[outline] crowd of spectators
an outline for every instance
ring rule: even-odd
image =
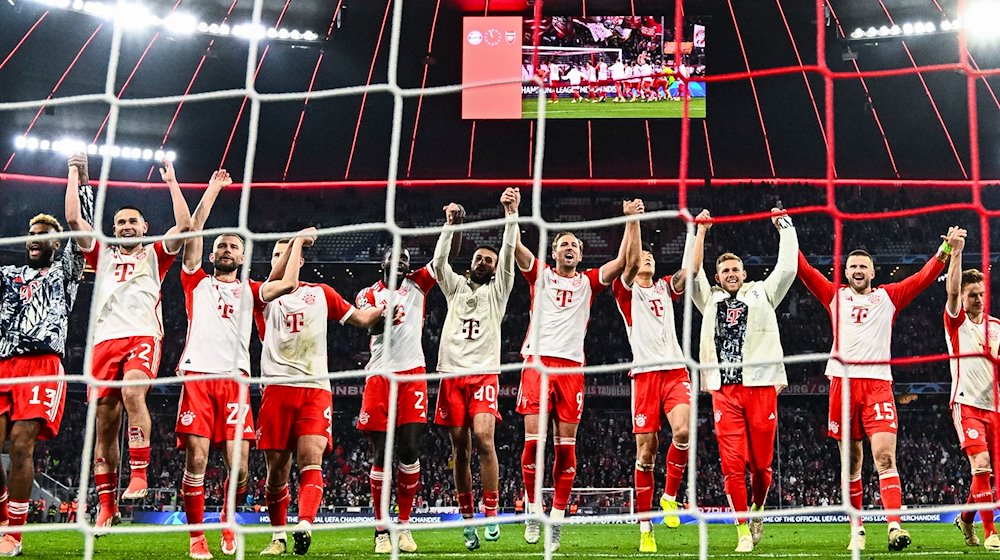
[[[970,228],[968,266],[978,265],[981,234],[975,212],[962,210],[889,219],[849,214],[843,225],[843,248],[865,248],[876,256],[876,283],[894,281],[916,270],[933,251],[949,224]],[[836,448],[825,440],[825,400],[805,397],[793,407],[782,407],[781,458],[777,463],[773,503],[785,505],[815,505],[838,499]],[[914,407],[932,421],[903,422],[900,457],[907,502],[950,503],[963,497],[964,459],[957,450],[947,411],[940,402]],[[708,207],[716,217],[733,217],[777,206],[817,209],[794,217],[802,250],[827,273],[833,248],[833,221],[822,209],[828,197],[824,189],[803,185],[704,187],[687,192],[691,213]],[[298,190],[256,189],[251,198],[249,225],[255,231],[292,231],[313,224],[323,227],[385,220],[384,192],[376,190]],[[590,399],[580,439],[581,457],[578,486],[630,486],[634,443],[628,429],[627,403]],[[377,263],[392,238],[379,232],[335,235],[309,252],[302,279],[329,283],[348,299],[382,277]],[[336,449],[327,460],[327,505],[367,505],[368,501],[367,442],[351,427],[359,404],[355,399],[336,399]],[[643,196],[648,211],[677,209],[677,193],[639,189],[626,193],[550,188],[542,193],[542,217],[553,222],[590,220],[618,216],[623,196]],[[441,224],[443,204],[455,200],[465,205],[472,221],[499,217],[498,192],[444,189],[439,191],[399,190],[395,218],[401,227],[421,227]],[[829,351],[832,342],[827,311],[797,282],[777,310],[786,355]],[[897,317],[892,354],[897,357],[945,353],[941,316],[944,300],[943,284],[933,285]],[[751,222],[718,224],[708,235],[706,269],[711,276],[713,255],[732,250],[744,257],[751,279],[761,279],[773,266],[778,237],[765,218]],[[621,369],[589,379],[589,384],[625,385],[630,352],[623,325],[612,298],[604,294],[595,300],[586,347],[588,364],[622,364]],[[967,189],[836,189],[836,207],[844,213],[882,212],[972,201]],[[38,448],[38,468],[72,489],[77,484],[85,418],[81,394],[71,393],[60,438]],[[157,386],[151,397],[157,426],[151,475],[155,486],[176,487],[183,469],[183,455],[174,449],[172,432],[177,386]],[[453,490],[448,463],[451,448],[443,434],[430,427],[424,455],[423,504],[450,504]],[[176,264],[164,283],[163,311],[166,334],[160,376],[172,375],[182,349],[186,320]],[[643,223],[643,238],[659,261],[658,273],[671,273],[679,266],[685,226],[678,218]],[[509,506],[519,491],[520,422],[510,409],[496,439],[501,456],[502,500]],[[517,280],[504,323],[501,349],[505,363],[517,363],[530,308],[527,282]],[[330,370],[357,370],[367,362],[368,346],[365,332],[332,326],[329,339]],[[699,500],[706,504],[725,504],[720,479],[714,467],[716,454],[710,419],[703,418],[699,447]],[[146,210],[152,233],[162,233],[171,218],[161,189],[127,192],[110,189],[108,209],[133,202]],[[87,276],[71,321],[65,368],[72,373],[81,372],[93,279]],[[19,197],[16,186],[2,195],[0,235],[21,235],[26,217],[54,208],[41,207],[39,194]],[[621,240],[621,225],[578,232],[585,241],[585,265],[594,267],[613,257]],[[429,371],[435,367],[439,334],[446,309],[442,295],[434,289],[426,307],[424,349]],[[948,382],[946,361],[895,368],[896,381]],[[239,192],[224,192],[208,227],[234,225]],[[429,260],[435,239],[434,235],[404,238],[416,267]],[[476,244],[499,241],[499,228],[468,233],[457,262],[461,268]],[[822,382],[823,362],[788,366],[790,382]],[[216,461],[205,482],[210,505],[220,503],[224,470]],[[260,243],[253,249],[252,277],[261,278],[268,273],[268,243]],[[261,502],[264,465],[256,453],[252,460],[254,504]],[[2,262],[21,262],[21,248],[0,247]],[[525,223],[522,234],[528,247],[537,248],[537,228]],[[985,208],[1000,208],[1000,197],[987,188],[982,195]],[[58,187],[40,187],[44,200],[60,200]],[[517,385],[517,372],[503,374],[502,385]],[[694,312],[691,332],[698,332],[701,316]],[[302,208],[335,208],[335,212],[320,214]],[[530,196],[525,195],[521,214],[529,215]],[[252,363],[257,364],[259,342],[252,343]],[[199,192],[187,192],[193,208]],[[990,242],[1000,242],[1000,236],[991,230]],[[697,356],[697,340],[694,336],[691,354]],[[340,383],[361,385],[358,377]],[[908,466],[907,455],[921,459]]]
[[[769,508],[840,504],[839,456],[835,443],[826,437],[826,399],[822,397],[790,396],[779,399],[779,419],[772,490],[767,501]],[[957,443],[945,397],[924,397],[911,404],[899,406],[900,426],[898,461],[904,489],[904,503],[913,505],[962,503],[968,492],[968,464]],[[623,488],[623,492],[573,496],[579,508],[596,511],[628,511],[629,489],[633,484],[635,443],[626,399],[590,398],[578,436],[579,458],[576,488]],[[334,451],[324,460],[325,508],[370,507],[369,477],[370,457],[368,440],[354,428],[359,399],[340,399],[335,404],[334,427]],[[184,468],[184,453],[176,449],[173,431],[176,403],[162,396],[150,399],[154,421],[153,450],[149,470],[151,487],[157,488],[142,508],[179,507],[177,493]],[[66,421],[57,440],[38,446],[35,467],[73,490],[78,487],[86,411],[79,399],[68,403]],[[429,425],[421,458],[422,486],[417,499],[417,508],[455,506],[448,432]],[[505,421],[497,426],[496,443],[500,463],[501,507],[512,511],[522,491],[520,468],[522,429],[510,398],[500,400]],[[695,450],[697,454],[697,502],[705,507],[727,505],[708,400],[702,399]],[[213,453],[205,480],[206,503],[211,508],[221,507],[224,499],[222,483],[226,473],[219,453]],[[261,453],[251,450],[250,494],[241,507],[248,509],[264,505],[265,464]],[[869,507],[879,505],[878,480],[868,458],[864,464],[865,502]],[[665,461],[665,444],[656,463],[657,491],[662,491]],[[298,480],[293,468],[291,486],[295,496]],[[546,473],[551,471],[552,451],[548,449]],[[478,485],[479,472],[474,462],[474,483]],[[686,493],[686,478],[681,493]]]

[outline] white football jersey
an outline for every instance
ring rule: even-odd
[[[581,363],[585,363],[584,342],[592,303],[595,297],[608,286],[601,280],[599,268],[578,272],[572,277],[564,277],[536,258],[530,270],[522,271],[530,286],[532,306],[535,301],[536,279],[540,273],[543,278],[538,323],[531,319],[521,352],[525,359],[532,355],[561,358]],[[539,331],[538,347],[534,348],[532,344],[535,328]]]
[[[402,306],[403,315],[392,323],[392,346],[387,360],[385,356],[384,333],[372,336],[370,342],[371,356],[365,370],[389,370],[393,372],[402,372],[425,366],[425,358],[422,346],[422,337],[425,314],[426,296],[437,282],[428,267],[422,267],[410,273],[401,281],[395,297],[395,305]],[[387,308],[391,293],[382,280],[356,294],[356,305],[358,309],[382,306]]]
[[[514,281],[514,253],[518,225],[515,221],[517,216],[509,216],[505,229],[494,277],[484,285],[477,284],[469,278],[455,273],[447,261],[453,233],[448,227],[443,230],[435,249],[433,265],[442,290],[446,297],[448,308],[442,330],[439,349],[438,370],[444,372],[499,372],[501,327]]]
[[[266,283],[251,285],[255,304],[255,316],[259,334],[262,340],[261,378],[286,378],[307,376],[312,379],[290,380],[276,384],[299,387],[309,387],[330,390],[327,356],[327,328],[329,320],[337,320],[343,325],[356,309],[348,303],[329,285],[300,282],[297,290],[265,303],[261,298],[261,289]]]
[[[673,303],[683,294],[674,291],[671,276],[667,276],[655,280],[651,287],[643,287],[635,282],[629,287],[619,278],[612,283],[612,289],[618,309],[624,320],[633,355],[633,361],[639,363],[655,362],[662,365],[632,368],[632,374],[654,371],[666,371],[685,367],[683,353],[676,335]]]
[[[828,310],[832,322],[834,342],[833,348],[838,350],[842,360],[850,362],[888,362],[891,357],[892,330],[896,314],[932,283],[943,270],[943,262],[933,257],[916,273],[899,282],[883,285],[866,294],[857,294],[850,287],[844,286],[837,288],[809,263],[800,251],[797,276]],[[842,377],[876,379],[892,381],[891,367],[887,364],[869,364],[843,365],[839,360],[829,359],[826,369],[826,377]]]
[[[994,365],[989,359],[980,357],[958,357],[950,359],[950,366],[952,382],[951,402],[963,404],[982,409],[996,411],[997,409],[994,399],[994,390],[996,386],[996,370]],[[959,356],[963,354],[984,353],[996,358],[1000,344],[1000,319],[988,316],[988,330],[985,322],[978,325],[969,319],[964,310],[960,309],[956,317],[952,317],[945,309],[944,320],[946,332],[946,341],[950,355]]]
[[[94,343],[135,336],[163,337],[161,305],[161,282],[178,254],[169,254],[160,241],[142,247],[131,254],[124,254],[117,245],[105,246],[95,240],[93,250],[84,253],[87,262],[96,272],[95,292],[93,296],[93,306],[97,314],[94,333]]]
[[[177,369],[182,374],[186,372],[209,373],[229,373],[237,370],[249,375],[250,369],[249,347],[253,318],[253,298],[249,284],[238,281],[230,282],[222,281],[207,273],[201,268],[191,271],[182,266],[181,281],[184,291],[188,323],[187,340]]]

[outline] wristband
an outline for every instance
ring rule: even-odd
[[[953,250],[952,246],[951,246],[946,242],[942,242],[941,246],[939,248],[939,252],[940,252],[946,255],[951,255]]]

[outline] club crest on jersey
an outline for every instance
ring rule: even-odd
[[[973,428],[969,428],[966,432],[967,436],[971,439],[978,439],[980,434],[979,433],[977,429]]]
[[[872,305],[876,305],[880,303],[881,299],[879,295],[877,294],[873,294],[869,296],[869,304]]]
[[[828,429],[831,433],[836,434],[838,434],[840,428],[838,422],[834,421],[829,421],[828,425]]]
[[[654,293],[658,294],[662,294],[665,290],[664,285],[662,282],[656,282],[653,287],[654,289]]]
[[[580,287],[582,284],[582,276],[581,274],[577,274],[572,280],[572,285],[575,287]]]
[[[398,295],[403,296],[409,295],[408,294],[410,290],[408,286],[404,283],[397,291]]]
[[[477,299],[475,298],[469,298],[466,303],[470,310],[476,309],[477,305]]]
[[[190,411],[185,411],[180,414],[180,423],[184,426],[191,426],[194,421],[196,416],[194,412]]]
[[[303,296],[303,302],[307,305],[312,305],[316,302],[316,298],[314,294],[307,294]]]
[[[241,297],[242,292],[241,287],[237,286],[238,287],[233,288],[231,292],[233,297],[237,299]]]
[[[647,418],[644,414],[637,414],[634,420],[637,427],[641,428],[645,426]]]
[[[369,414],[363,411],[359,414],[358,420],[359,424],[363,425],[367,425],[368,421],[369,423],[370,418]]]
[[[721,420],[722,414],[721,410],[716,410],[714,413],[714,418],[716,423],[717,423]]]

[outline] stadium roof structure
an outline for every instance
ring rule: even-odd
[[[269,94],[385,83],[387,76],[392,0],[309,2],[301,0],[265,0],[260,29],[248,29],[252,0],[149,0],[142,5],[161,20],[181,14],[218,25],[215,32],[173,33],[161,25],[124,30],[114,92],[124,100],[242,88],[246,67],[247,33],[265,33],[256,70],[258,90]],[[971,172],[965,75],[951,66],[959,61],[957,34],[943,34],[855,47],[856,61],[845,55],[842,39],[856,28],[956,18],[957,0],[830,0],[823,24],[829,68],[841,74],[834,91],[837,173],[840,178],[929,179],[968,180]],[[692,122],[689,177],[709,178],[823,177],[826,151],[822,77],[816,73],[794,71],[708,85],[708,119]],[[383,91],[312,100],[265,103],[261,111],[255,180],[279,182],[386,178],[393,99]],[[10,0],[0,3],[0,102],[35,100],[104,92],[113,23],[87,11],[83,0]],[[399,177],[415,179],[529,178],[537,127],[531,121],[462,121],[459,95],[408,97],[404,103]],[[701,0],[685,3],[686,14],[707,20],[708,73],[714,75],[815,64],[817,29],[812,2]],[[678,120],[625,121],[560,121],[547,124],[545,176],[570,178],[676,178],[681,128]],[[248,133],[249,102],[240,97],[121,109],[117,136],[123,147],[176,151],[185,177],[201,177],[220,166],[242,170]],[[404,3],[398,82],[405,88],[454,84],[461,79],[461,17],[468,15],[527,13],[527,0],[409,0]],[[66,138],[100,145],[107,131],[108,104],[99,102],[75,105],[54,104],[0,113],[0,173],[58,176],[65,164],[51,153],[29,152],[14,142],[26,133],[51,142]],[[1000,78],[994,74],[976,80],[983,178],[1000,178]],[[539,0],[546,15],[659,14],[672,18],[673,3],[641,0]],[[113,166],[113,179],[159,183],[150,163],[138,157]],[[1000,67],[1000,49],[996,42],[970,43],[970,63],[985,70]],[[899,75],[861,78],[863,72],[902,68]],[[916,66],[940,65],[917,74]]]

